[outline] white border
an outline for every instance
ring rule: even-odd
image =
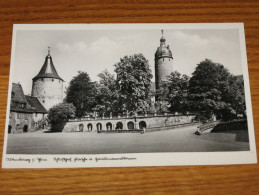
[[[13,29],[13,34],[11,60],[9,80],[8,101],[7,106],[3,153],[2,164],[2,168],[52,168],[85,167],[123,167],[146,166],[197,165],[215,165],[238,164],[250,164],[257,163],[257,157],[255,141],[250,89],[249,82],[244,29],[244,23],[190,23],[188,24],[14,24]],[[244,80],[248,122],[250,151],[224,152],[189,152],[167,153],[142,153],[120,154],[79,155],[14,155],[6,154],[10,104],[12,81],[14,69],[14,57],[16,41],[16,34],[17,30],[99,30],[110,29],[126,30],[133,29],[238,29],[239,31],[242,66]],[[56,162],[53,158],[55,157],[62,159],[66,158],[74,160],[76,157],[81,158],[94,159],[83,162]],[[132,158],[136,158],[136,160],[103,160],[98,162],[94,161],[96,157],[101,158],[119,158],[123,157]],[[28,159],[32,162],[23,161],[7,161],[7,158],[11,158],[20,159],[19,158]],[[44,161],[38,162],[37,158],[42,158],[47,159],[47,162]]]

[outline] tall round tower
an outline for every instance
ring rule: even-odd
[[[33,81],[32,88],[32,94],[30,94],[34,97],[37,97],[44,107],[48,110],[53,106],[63,101],[63,80],[58,74],[54,66],[51,55],[50,54],[50,47],[48,50],[48,54],[45,59],[45,61],[40,71],[32,80]]]
[[[160,40],[160,47],[158,47],[156,52],[155,55],[155,78],[156,90],[159,91],[161,87],[161,84],[167,80],[167,76],[169,76],[173,70],[173,60],[172,53],[169,47],[169,45],[166,46],[166,40],[163,36],[163,29],[162,31],[162,36]]]

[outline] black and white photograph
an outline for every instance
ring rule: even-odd
[[[14,25],[6,123],[3,158],[3,168],[101,167],[196,165],[225,164],[248,164],[257,162],[246,52],[244,28],[243,23],[209,24],[48,24]]]

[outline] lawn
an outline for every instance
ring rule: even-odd
[[[249,150],[249,143],[243,143],[235,141],[235,138],[233,134],[227,134],[223,137],[229,136],[230,138],[218,141],[218,139],[211,139],[209,134],[200,136],[193,134],[197,129],[197,126],[191,126],[177,129],[153,132],[143,134],[135,133],[111,134],[98,134],[95,132],[62,133],[38,133],[40,132],[21,134],[8,134],[7,154],[103,154],[126,153],[141,153],[164,152],[200,152],[223,151],[240,151]],[[213,136],[221,135],[219,134]]]

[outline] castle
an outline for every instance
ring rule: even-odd
[[[32,80],[33,81],[31,94],[33,97],[37,97],[44,107],[48,110],[55,105],[62,102],[63,100],[63,83],[64,81],[58,74],[53,63],[52,58],[50,54],[50,47],[48,50],[48,54],[45,59],[45,61],[40,71]]]
[[[40,71],[32,80],[32,89],[31,96],[24,95],[22,87],[20,84],[13,83],[12,86],[11,100],[8,130],[8,133],[19,133],[23,132],[34,131],[39,126],[41,122],[44,122],[44,118],[46,118],[48,110],[55,105],[63,101],[63,80],[58,74],[53,63],[52,58],[50,54],[50,47],[48,50],[48,54],[45,59],[45,61]]]
[[[169,47],[169,45],[166,46],[166,40],[163,36],[163,29],[162,31],[162,36],[160,40],[160,45],[157,49],[156,53],[155,54],[155,83],[156,91],[158,91],[161,89],[163,82],[166,82],[167,80],[167,76],[169,76],[172,71],[173,73],[173,60],[172,53]]]
[[[21,132],[34,131],[38,124],[38,121],[42,120],[46,115],[48,110],[55,105],[63,101],[63,83],[64,81],[58,74],[53,63],[52,58],[50,54],[50,48],[48,48],[48,53],[46,57],[43,65],[39,72],[32,80],[32,87],[31,96],[25,96],[21,85],[13,83],[11,101],[11,105],[9,123],[8,133],[14,133]],[[155,86],[151,87],[153,92],[161,90],[163,82],[166,82],[167,78],[173,70],[173,60],[172,53],[168,45],[166,45],[166,40],[163,36],[163,29],[162,31],[162,36],[160,40],[160,45],[155,53]],[[133,122],[132,122],[128,129],[140,128],[140,126],[136,124],[132,126]],[[116,124],[107,127],[107,129],[113,129]],[[88,127],[91,129],[93,127]]]

